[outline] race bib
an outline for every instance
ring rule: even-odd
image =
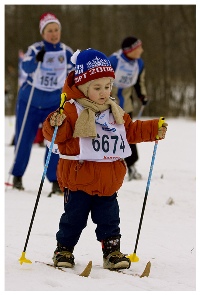
[[[117,67],[115,73],[115,75],[114,86],[118,88],[127,88],[132,86],[136,84],[138,78],[139,72],[139,67],[137,61],[129,63],[125,61],[119,56]]]
[[[116,123],[112,114],[109,109],[97,115],[95,121],[97,134],[96,138],[79,138],[80,150],[80,155],[76,156],[78,160],[99,161],[114,161],[125,158],[131,155],[131,150],[126,138],[125,128],[123,124],[120,125]]]
[[[67,64],[66,59],[66,55],[64,50],[60,51],[54,52],[47,52],[45,53],[43,62],[42,62],[40,70],[36,78],[36,88],[45,91],[54,91],[54,90],[62,88],[65,80],[66,78]]]

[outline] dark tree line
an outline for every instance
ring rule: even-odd
[[[151,116],[185,116],[196,117],[196,5],[5,5],[5,86],[7,93],[5,107],[5,113],[10,115],[14,113],[18,87],[18,49],[26,51],[28,46],[37,41],[42,40],[39,31],[39,19],[41,14],[48,11],[55,13],[62,25],[62,36],[61,41],[68,45],[74,49],[85,49],[91,47],[103,51],[107,56],[120,48],[122,40],[129,35],[133,35],[139,38],[143,41],[144,52],[142,58],[144,59],[146,70],[146,82],[150,102],[148,106],[145,110],[144,115]],[[140,105],[135,98],[136,115]]]

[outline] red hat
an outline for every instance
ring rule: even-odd
[[[76,86],[81,85],[93,80],[104,77],[109,77],[114,79],[115,78],[115,74],[113,69],[109,60],[105,54],[97,50],[90,48],[87,49],[82,51],[78,50],[77,50],[71,58],[72,63],[76,64],[75,65],[75,78],[74,78]]]
[[[40,34],[42,34],[43,30],[47,24],[52,23],[57,23],[60,27],[61,29],[61,25],[60,22],[57,18],[53,13],[45,13],[41,15],[39,25]]]

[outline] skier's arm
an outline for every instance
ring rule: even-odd
[[[128,143],[133,144],[143,142],[149,142],[154,141],[157,139],[161,140],[165,138],[165,136],[167,129],[168,124],[164,122],[160,127],[159,123],[159,119],[146,120],[146,121],[137,120],[133,122],[131,118],[128,114],[125,113],[124,116],[125,126],[127,137]]]
[[[138,97],[141,101],[143,105],[146,105],[148,101],[146,88],[145,79],[145,71],[144,64],[142,60],[143,59],[139,59],[138,61],[140,72],[139,70],[139,75],[136,84],[134,86],[136,93]]]
[[[22,68],[27,74],[35,72],[36,69],[38,65],[38,59],[37,61],[36,57],[39,51],[41,51],[44,45],[41,43],[40,45],[36,47],[37,46],[33,45],[29,46],[27,52],[25,54],[24,58],[22,62]]]

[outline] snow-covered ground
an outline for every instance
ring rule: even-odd
[[[4,208],[5,218],[5,257],[4,261],[5,267],[5,291],[193,291],[200,290],[196,285],[196,251],[197,247],[196,240],[196,121],[180,118],[178,119],[168,119],[168,131],[165,140],[159,142],[147,201],[137,251],[140,260],[136,263],[132,263],[131,268],[124,271],[128,274],[121,274],[102,269],[102,257],[101,246],[95,236],[95,226],[89,218],[87,227],[83,232],[74,252],[76,265],[74,270],[68,269],[64,272],[36,262],[37,261],[52,263],[53,252],[56,246],[55,235],[57,231],[60,217],[63,212],[63,197],[54,195],[50,198],[46,197],[52,187],[46,178],[45,180],[26,251],[26,258],[31,260],[32,264],[20,264],[18,260],[21,256],[25,243],[43,171],[43,163],[44,149],[34,144],[29,164],[23,179],[25,191],[17,191],[8,186],[5,192],[5,204]],[[121,221],[121,251],[131,254],[134,250],[138,228],[154,145],[154,143],[142,143],[137,145],[140,159],[137,164],[138,171],[142,174],[144,179],[128,182],[126,178],[119,192],[119,198]],[[13,146],[9,146],[14,132],[14,117],[5,118],[5,181],[12,181],[12,176],[8,177],[14,158]],[[94,264],[90,276],[86,278],[77,276],[91,259]],[[139,277],[148,261],[151,261],[151,272],[149,277]]]

